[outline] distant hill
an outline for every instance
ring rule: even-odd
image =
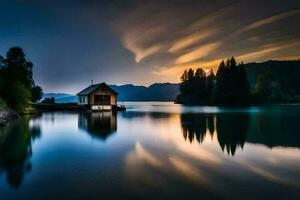
[[[130,84],[126,85],[117,86],[115,85],[111,85],[112,88],[119,93],[118,97],[119,101],[174,101],[176,97],[179,93],[179,84],[165,83],[156,83],[149,86],[150,87],[140,86],[135,86]]]
[[[251,63],[245,64],[245,66],[248,76],[248,78],[251,84],[252,88],[254,88],[257,78],[259,74],[266,71],[270,71],[275,80],[279,81],[282,90],[285,94],[289,93],[293,93],[300,94],[300,61],[266,61],[268,62],[258,63]]]
[[[43,99],[52,97],[57,98],[63,98],[73,96],[72,94],[62,93],[45,93],[42,98]]]
[[[115,85],[110,85],[113,89],[119,93],[118,100],[119,101],[174,101],[174,100],[179,93],[179,84],[165,83],[156,83],[149,86],[150,87],[142,86],[137,86],[130,84],[123,85],[119,86]],[[55,98],[57,103],[64,103],[77,102],[77,97],[76,95],[61,93],[47,93],[43,95],[43,99],[46,98],[54,97]]]

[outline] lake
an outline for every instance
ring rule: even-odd
[[[22,120],[11,123],[8,127],[0,129],[0,199],[139,199],[293,199],[300,199],[300,106],[279,106],[236,108],[204,107],[187,107],[171,103],[151,102],[125,102],[128,111],[115,114],[109,112],[99,113],[58,112],[44,113],[39,116],[25,116]]]

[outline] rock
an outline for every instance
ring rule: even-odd
[[[9,121],[14,120],[19,118],[19,115],[15,112],[7,108],[1,108],[0,111],[0,127],[6,126],[9,122]]]

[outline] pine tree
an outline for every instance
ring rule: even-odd
[[[184,82],[187,80],[187,70],[185,70],[181,77],[181,81]]]
[[[210,105],[211,104],[213,99],[214,83],[216,78],[214,74],[212,69],[211,69],[208,76],[206,78],[206,87],[207,101]]]
[[[204,78],[206,76],[205,72],[202,68],[198,68],[195,73],[195,77],[198,78]]]
[[[233,105],[244,105],[250,103],[250,88],[246,72],[243,65],[244,64],[238,65],[237,64],[234,57],[231,57],[231,59],[227,59],[226,66],[223,60],[219,67],[216,78],[216,85],[214,93],[214,102],[218,104]]]
[[[187,73],[187,80],[192,80],[194,76],[194,70],[190,68]]]

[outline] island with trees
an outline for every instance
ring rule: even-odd
[[[181,77],[181,81],[179,89],[180,93],[176,98],[175,103],[190,105],[214,105],[237,106],[242,106],[262,104],[264,105],[278,103],[294,103],[299,102],[298,90],[300,89],[300,85],[299,78],[296,77],[300,70],[299,61],[286,61],[279,64],[280,69],[285,65],[292,65],[291,69],[294,73],[289,80],[278,78],[285,75],[282,71],[280,76],[276,71],[274,72],[272,68],[268,67],[268,64],[274,64],[282,61],[270,61],[260,65],[263,67],[257,68],[257,63],[244,64],[242,63],[238,64],[233,56],[225,62],[223,60],[219,66],[216,74],[211,70],[207,73],[201,67],[194,71],[192,68],[185,70]],[[248,72],[246,71],[250,71],[251,79],[257,79],[254,81],[249,81]]]

